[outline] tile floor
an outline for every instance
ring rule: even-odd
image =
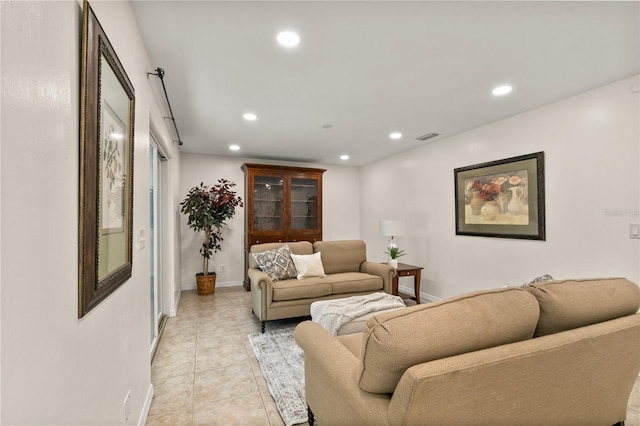
[[[198,296],[195,290],[183,292],[176,317],[168,318],[152,366],[152,380],[155,393],[146,425],[254,425],[275,426],[283,425],[246,335],[260,332],[260,323],[251,312],[250,295],[243,287],[216,287],[215,294],[208,296]],[[267,330],[285,327],[293,327],[301,320],[269,321]]]
[[[162,425],[251,425],[278,426],[283,425],[246,335],[260,331],[260,323],[251,312],[250,295],[241,287],[224,287],[215,289],[215,295],[199,297],[195,291],[183,292],[176,317],[167,319],[162,338],[152,364],[152,381],[155,392],[147,422],[149,426]],[[640,426],[640,377],[631,396],[627,416],[626,426]],[[299,320],[270,321],[267,325],[267,330],[295,326]]]

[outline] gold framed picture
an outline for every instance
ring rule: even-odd
[[[132,273],[133,172],[135,92],[115,52],[89,4],[85,0],[83,15],[80,138],[80,173],[79,276],[78,317],[81,318],[130,278]]]

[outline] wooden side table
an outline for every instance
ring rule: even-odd
[[[397,269],[397,275],[393,278],[392,289],[394,295],[398,295],[399,291],[398,290],[399,277],[403,277],[414,276],[414,282],[415,300],[417,304],[420,304],[420,293],[421,275],[421,271],[424,267],[409,265],[410,264],[399,263]]]

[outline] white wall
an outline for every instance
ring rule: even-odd
[[[2,419],[2,424],[124,424],[123,404],[126,393],[131,390],[131,416],[127,424],[138,424],[150,401],[150,346],[149,245],[141,251],[134,238],[133,277],[82,319],[77,319],[78,277],[80,61],[81,49],[82,3],[74,0],[53,2],[2,1],[2,155],[1,159],[2,227],[1,242],[2,248]],[[149,230],[149,180],[148,148],[150,120],[159,123],[161,138],[171,140],[145,72],[152,70],[128,2],[94,2],[93,8],[130,78],[136,93],[134,200],[134,234],[140,229]]]
[[[379,218],[390,217],[405,219],[407,235],[399,238],[398,244],[409,252],[402,262],[424,266],[421,292],[441,298],[479,289],[521,284],[548,272],[555,278],[622,276],[639,283],[639,240],[629,238],[629,223],[639,223],[639,95],[630,89],[638,80],[637,76],[559,102],[439,141],[363,167],[361,171],[361,235],[370,242],[368,257],[373,258],[384,250],[385,241],[377,238]],[[546,205],[546,241],[504,239],[455,235],[454,190],[453,169],[461,167],[539,151],[545,151]]]
[[[240,166],[246,162],[321,168],[326,169],[323,178],[323,236],[324,240],[359,239],[359,169],[352,167],[279,162],[232,157],[211,156],[187,154],[181,154],[181,175],[180,182],[182,198],[186,195],[189,189],[201,183],[214,184],[222,177],[237,184],[235,190],[245,201],[244,176]],[[222,250],[214,254],[210,263],[210,270],[217,272],[216,286],[241,285],[244,278],[244,208],[239,208],[234,218],[227,222],[227,226],[223,228],[223,237]],[[186,216],[181,216],[182,289],[195,289],[195,273],[202,270],[199,248],[203,236],[192,231],[186,226]],[[219,264],[226,264],[226,272],[219,272]]]

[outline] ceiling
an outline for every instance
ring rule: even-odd
[[[640,2],[539,2],[319,1],[162,1],[134,1],[132,6],[153,66],[165,69],[164,81],[184,152],[260,159],[359,166],[429,143],[436,143],[456,134],[640,73]],[[280,30],[296,30],[303,39],[297,48],[282,48],[275,40]],[[491,89],[502,84],[510,84],[514,91],[502,97],[492,96]],[[432,131],[441,135],[425,142],[415,139]],[[250,111],[259,115],[255,122],[244,121],[243,114]],[[390,132],[402,132],[402,139],[390,140]],[[240,151],[229,151],[230,144],[239,145]],[[350,155],[348,160],[339,160],[342,154]]]

